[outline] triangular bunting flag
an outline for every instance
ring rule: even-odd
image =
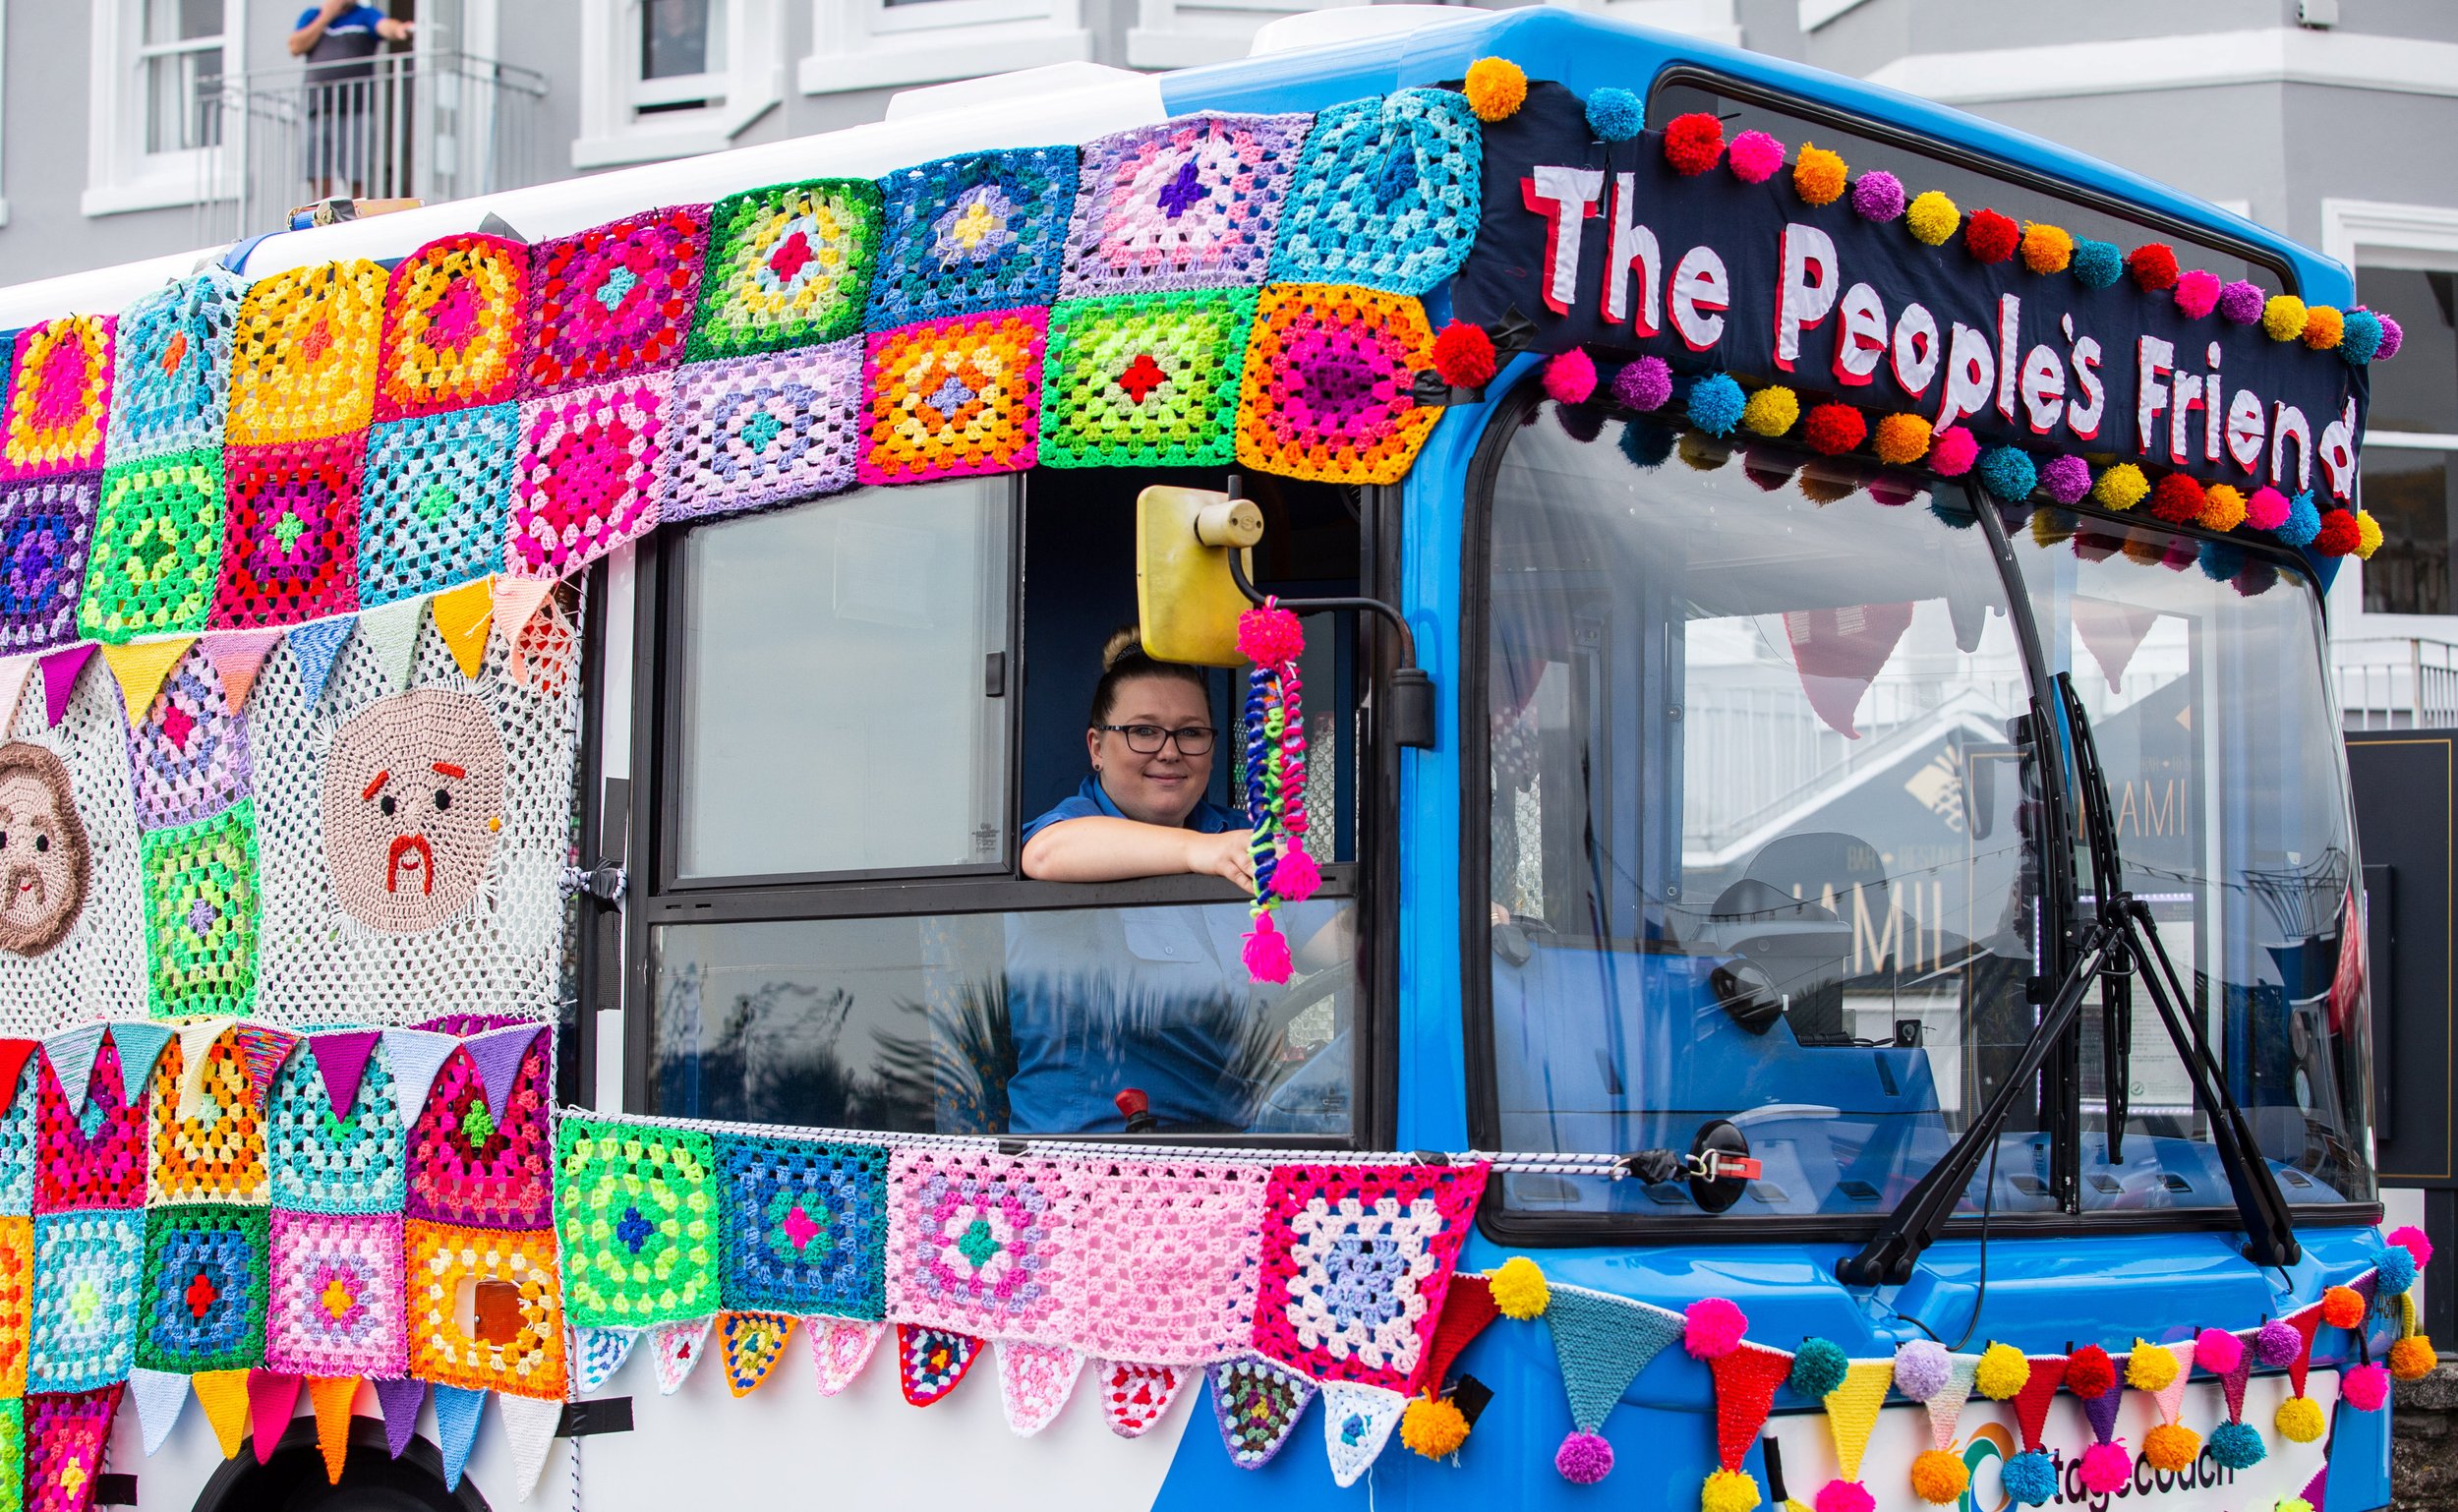
[[[2116,1381],[2097,1397],[2080,1398],[2081,1406],[2097,1441],[2105,1444],[2113,1438],[2116,1421],[2125,1390],[2123,1367],[2120,1363]]]
[[[1378,1457],[1405,1409],[1408,1398],[1384,1387],[1342,1381],[1323,1382],[1326,1446],[1336,1483],[1343,1488],[1354,1484]]]
[[[1737,1472],[1770,1414],[1775,1390],[1789,1375],[1793,1355],[1744,1341],[1733,1349],[1710,1362],[1716,1387],[1719,1458],[1722,1469]]]
[[[388,692],[399,692],[407,686],[415,666],[417,639],[428,603],[426,596],[416,596],[361,611],[359,617],[360,634],[375,657]]]
[[[523,1059],[545,1029],[541,1024],[518,1024],[480,1033],[461,1042],[477,1066],[493,1118],[500,1125]]]
[[[519,1397],[500,1393],[496,1402],[512,1453],[516,1499],[527,1501],[551,1451],[562,1414],[563,1403],[558,1399]]]
[[[262,1369],[250,1369],[247,1383],[250,1411],[253,1422],[253,1443],[259,1465],[269,1463],[294,1414],[303,1379],[298,1375]]]
[[[356,616],[344,615],[293,627],[286,632],[288,646],[299,668],[306,708],[313,712],[321,700],[334,666],[355,629]]]
[[[2222,1374],[2221,1379],[2230,1422],[2241,1422],[2248,1382],[2255,1362],[2251,1330],[2239,1334],[2242,1347],[2236,1367]]]
[[[457,1489],[476,1438],[490,1392],[437,1383],[432,1387],[447,1491]]]
[[[26,1064],[40,1043],[35,1039],[0,1039],[0,1118],[4,1118],[14,1106]]]
[[[140,727],[149,706],[167,674],[195,641],[193,635],[164,640],[101,646],[101,655],[122,691],[130,728]]]
[[[805,1319],[818,1388],[823,1396],[836,1396],[852,1383],[869,1362],[888,1325],[882,1323],[821,1317]]]
[[[24,1403],[23,1505],[33,1512],[84,1512],[90,1507],[123,1386],[116,1383],[106,1388],[86,1393],[33,1396]]]
[[[2379,1275],[2377,1269],[2369,1269],[2349,1283],[2350,1288],[2358,1292],[2370,1308],[2377,1303]]]
[[[2014,1400],[2024,1450],[2042,1449],[2046,1416],[2061,1386],[2067,1356],[2028,1356],[2029,1374]]]
[[[313,1033],[307,1039],[330,1108],[336,1119],[348,1119],[369,1059],[382,1035],[376,1029],[357,1029]]]
[[[999,1341],[995,1347],[1002,1396],[1009,1425],[1019,1436],[1031,1436],[1053,1422],[1070,1398],[1085,1359],[1073,1349]]]
[[[1560,1365],[1573,1421],[1581,1432],[1595,1433],[1640,1370],[1684,1331],[1684,1315],[1665,1308],[1575,1286],[1556,1284],[1551,1288],[1545,1314]]]
[[[475,678],[482,669],[495,610],[492,579],[482,578],[436,595],[429,603],[436,625],[465,676]]]
[[[179,1026],[177,1036],[183,1054],[176,1111],[181,1120],[194,1117],[200,1112],[208,1069],[208,1059],[211,1048],[238,1020],[229,1017],[190,1021]]]
[[[1255,1470],[1269,1462],[1293,1434],[1317,1393],[1316,1382],[1276,1363],[1257,1357],[1213,1365],[1207,1371],[1215,1419],[1233,1463],[1240,1469]]]
[[[244,713],[249,694],[267,655],[283,636],[278,628],[217,632],[203,638],[203,650],[216,671],[223,686],[226,701],[233,714]]]
[[[87,1099],[87,1089],[106,1025],[99,1023],[88,1023],[45,1037],[43,1041],[46,1058],[61,1085],[68,1107],[72,1110],[81,1110]]]
[[[346,1463],[351,1411],[359,1383],[357,1377],[310,1377],[307,1384],[316,1430],[317,1442],[327,1474],[328,1483],[338,1485]]]
[[[666,1323],[654,1326],[650,1332],[653,1362],[661,1394],[671,1395],[677,1391],[696,1367],[705,1350],[713,1318],[705,1317],[697,1320]]]
[[[2299,1333],[2301,1344],[2299,1353],[2288,1368],[2294,1395],[2301,1397],[2305,1395],[2312,1360],[2314,1338],[2321,1323],[2322,1306],[2316,1301],[2282,1319]]]
[[[1498,1316],[1498,1308],[1492,1301],[1489,1279],[1479,1274],[1458,1271],[1447,1288],[1435,1328],[1415,1380],[1425,1389],[1439,1394],[1457,1356]]]
[[[924,1408],[946,1398],[969,1369],[981,1346],[980,1340],[955,1332],[901,1323],[897,1326],[900,1386],[908,1404]]]
[[[2195,1341],[2190,1339],[2166,1346],[2178,1361],[2178,1370],[2168,1385],[2152,1394],[2162,1423],[2174,1425],[2180,1421],[2183,1396],[2193,1371]]]
[[[1118,1362],[1099,1362],[1095,1369],[1095,1383],[1103,1413],[1113,1431],[1123,1438],[1139,1437],[1163,1419],[1193,1373],[1191,1368]]]
[[[115,1021],[109,1025],[113,1043],[119,1054],[123,1088],[140,1088],[149,1084],[156,1063],[172,1032],[170,1025],[156,1022]]]
[[[520,635],[556,585],[553,579],[531,579],[497,575],[492,585],[494,603],[493,617],[494,629],[504,641],[507,647],[516,647]]]
[[[618,1371],[626,1360],[636,1336],[633,1330],[623,1328],[584,1327],[575,1330],[572,1371],[575,1396],[597,1391]]]
[[[415,1433],[419,1415],[427,1394],[427,1382],[414,1378],[380,1379],[371,1382],[383,1420],[389,1458],[398,1459]]]
[[[46,727],[56,727],[67,711],[79,675],[94,653],[95,647],[90,642],[47,654],[40,658],[39,665],[44,689]]]
[[[275,1077],[303,1036],[292,1031],[251,1022],[239,1025],[237,1041],[248,1076],[250,1100],[253,1106],[263,1109]]]
[[[12,734],[26,685],[35,666],[35,659],[30,656],[0,657],[0,738]]]
[[[1823,1399],[1843,1480],[1857,1483],[1872,1430],[1892,1385],[1895,1367],[1894,1357],[1849,1361],[1843,1382]]]
[[[454,1036],[435,1031],[406,1028],[388,1028],[381,1030],[388,1066],[395,1079],[397,1100],[407,1122],[414,1122],[424,1106],[437,1072],[460,1042]]]
[[[158,1450],[177,1421],[189,1395],[189,1379],[186,1375],[138,1367],[130,1370],[129,1387],[138,1413],[145,1453],[149,1458]]]
[[[1953,1445],[1961,1415],[1973,1389],[1980,1356],[1973,1354],[1957,1353],[1950,1356],[1950,1368],[1946,1384],[1926,1403],[1934,1448],[1947,1451]]]
[[[212,1430],[225,1460],[236,1456],[244,1442],[248,1412],[248,1370],[235,1369],[198,1373],[190,1378],[190,1386]]]
[[[2301,1493],[2300,1498],[2312,1508],[2320,1508],[2326,1506],[2326,1488],[2329,1466],[2326,1453],[2322,1463]]]
[[[729,1387],[736,1398],[744,1397],[764,1383],[782,1357],[796,1320],[791,1314],[762,1311],[731,1311],[719,1315],[718,1328]]]

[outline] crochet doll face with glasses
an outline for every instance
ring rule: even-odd
[[[0,745],[0,949],[23,956],[38,956],[58,945],[79,918],[88,886],[90,862],[88,841],[75,806],[69,774],[57,756],[46,748],[22,741]]]
[[[501,734],[482,699],[439,688],[419,688],[371,703],[338,730],[326,762],[322,804],[325,853],[337,901],[353,918],[384,933],[415,933],[438,927],[459,913],[477,895],[501,827],[505,765]]]

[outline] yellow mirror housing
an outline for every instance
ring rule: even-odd
[[[1237,619],[1250,605],[1229,574],[1229,551],[1247,551],[1262,538],[1262,514],[1253,502],[1218,492],[1157,484],[1142,491],[1137,500],[1137,588],[1141,643],[1146,654],[1161,661],[1235,669],[1246,664],[1237,647]],[[1240,559],[1251,574],[1251,556]]]

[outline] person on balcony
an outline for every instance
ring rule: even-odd
[[[361,0],[322,0],[302,12],[287,44],[291,55],[305,59],[306,174],[313,199],[361,196],[365,191],[369,132],[376,92],[374,58],[382,42],[408,40],[414,33],[414,23],[393,19]]]

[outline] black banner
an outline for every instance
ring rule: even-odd
[[[1515,115],[1485,127],[1482,221],[1474,252],[1452,287],[1455,314],[1492,329],[1515,312],[1533,323],[1538,351],[1584,346],[1602,359],[1655,354],[1687,375],[1723,371],[1864,407],[1966,425],[1978,438],[2052,452],[2105,453],[2211,481],[2350,498],[2368,387],[2364,369],[2215,315],[2190,320],[2167,293],[2143,293],[2128,278],[2096,291],[2069,272],[2032,274],[2019,258],[1988,265],[1966,251],[1961,234],[1930,248],[1898,221],[1872,222],[1852,210],[1849,194],[1823,207],[1804,203],[1785,172],[1753,186],[1722,166],[1685,178],[1665,162],[1660,132],[1613,144],[1594,140],[1579,100],[1559,85],[1537,83]]]

